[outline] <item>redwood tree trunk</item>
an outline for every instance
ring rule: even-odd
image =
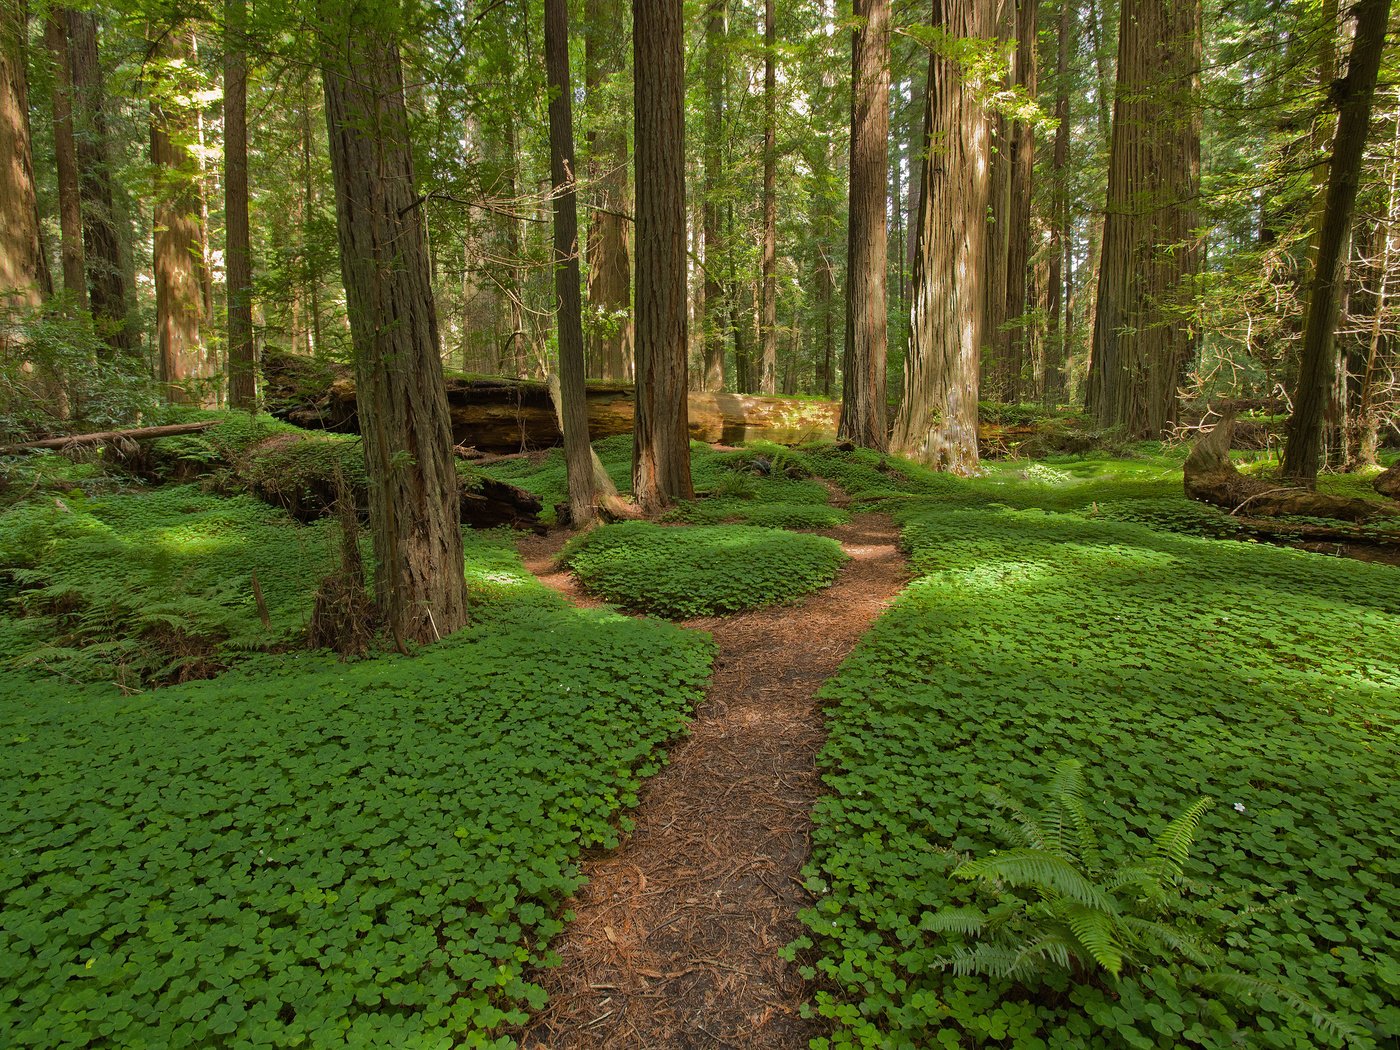
[[[637,399],[634,424],[633,487],[635,498],[645,512],[655,512],[674,500],[693,498],[689,459],[687,404],[687,326],[685,233],[684,74],[684,29],[682,0],[652,0],[634,5],[635,130],[637,258],[636,316],[637,332]]]
[[[591,331],[591,375],[605,380],[626,381],[632,377],[634,325],[631,303],[631,273],[628,224],[624,216],[628,209],[628,155],[625,123],[613,116],[607,102],[592,102],[607,80],[625,73],[625,62],[618,42],[624,31],[622,0],[588,0],[585,52],[585,82],[597,125],[589,134],[589,167],[598,206],[589,215],[588,256],[588,293],[590,307],[597,320]]]
[[[1195,202],[1199,187],[1200,129],[1197,96],[1200,25],[1198,0],[1123,0],[1106,208],[1087,406],[1102,427],[1120,427],[1132,438],[1156,438],[1177,420],[1179,382],[1196,346],[1189,310],[1198,255],[1194,242]]]
[[[225,198],[229,404],[233,409],[252,410],[256,405],[255,368],[252,317],[252,285],[249,216],[246,107],[246,58],[244,38],[247,0],[225,0],[224,110]]]
[[[575,526],[584,526],[593,520],[595,501],[592,459],[587,418],[584,349],[581,314],[581,300],[571,94],[569,69],[567,0],[545,0],[544,19],[545,59],[550,90],[549,115],[551,170],[554,205],[554,268],[557,305],[560,405],[571,515]]]
[[[761,347],[760,393],[771,396],[777,392],[776,245],[776,81],[775,58],[775,0],[765,0],[764,34],[765,54],[764,78],[763,221],[760,343]]]
[[[1028,290],[1030,265],[1031,209],[1034,174],[1035,131],[1028,120],[1009,122],[1008,160],[1011,194],[1008,214],[1004,322],[1009,326],[998,342],[1001,352],[1001,394],[1007,402],[1018,403],[1023,397],[1022,376],[1031,342],[1031,331],[1024,318],[1033,305]],[[1012,85],[1021,89],[1033,100],[1037,97],[1036,19],[1039,0],[1019,0],[1015,16],[1017,45],[1013,56]]]
[[[888,0],[855,0],[855,14],[860,20],[853,38],[846,330],[843,367],[843,388],[840,436],[864,447],[882,450],[888,447],[886,411],[887,299],[887,245],[886,202],[888,157],[890,32]]]
[[[1058,122],[1053,146],[1051,202],[1051,245],[1048,286],[1048,328],[1043,368],[1042,397],[1047,404],[1056,404],[1064,392],[1063,368],[1068,355],[1072,323],[1069,298],[1064,287],[1072,281],[1072,230],[1070,224],[1069,191],[1067,183],[1070,140],[1070,112],[1069,77],[1074,25],[1074,6],[1066,1],[1061,8],[1057,38],[1055,118]]]
[[[60,252],[64,291],[76,306],[86,309],[88,302],[86,285],[78,170],[73,119],[72,92],[66,17],[63,8],[56,5],[50,9],[45,25],[45,41],[53,62],[54,78],[51,95],[53,130],[57,173],[61,244]]]
[[[725,333],[726,329],[724,291],[720,278],[723,251],[720,227],[720,185],[723,177],[721,139],[724,128],[724,74],[722,49],[726,46],[726,0],[711,0],[706,15],[704,79],[706,96],[704,158],[703,246],[704,250],[703,316],[704,372],[701,389],[718,392],[724,388]]]
[[[930,57],[919,214],[916,235],[918,243],[912,286],[910,347],[906,358],[904,394],[896,419],[892,449],[938,469],[965,473],[978,464],[977,419],[979,358],[983,339],[989,152],[988,121],[979,99],[985,86],[966,82],[959,62],[934,52]],[[948,0],[936,6],[937,23],[953,39],[986,40],[995,30],[995,0]]]
[[[153,261],[160,378],[165,385],[168,401],[177,402],[199,401],[200,395],[192,389],[192,382],[205,377],[205,359],[200,343],[200,321],[205,309],[199,267],[196,261],[200,253],[200,209],[197,165],[189,148],[197,135],[193,115],[168,85],[158,85],[150,104],[150,155],[155,174],[155,193]],[[188,33],[174,32],[165,36],[158,52],[173,60],[191,60]]]
[[[1356,7],[1357,29],[1346,76],[1342,83],[1342,103],[1333,148],[1314,270],[1309,288],[1308,307],[1298,382],[1287,428],[1287,441],[1282,467],[1283,476],[1306,485],[1314,486],[1323,451],[1323,427],[1327,407],[1334,400],[1337,381],[1335,340],[1348,243],[1369,126],[1371,105],[1384,45],[1391,0],[1358,0]]]
[[[323,76],[340,249],[354,348],[360,421],[370,488],[370,516],[376,560],[375,589],[379,611],[398,644],[432,641],[465,625],[467,612],[457,485],[436,318],[422,224],[418,210],[397,40],[381,19],[354,8],[348,18],[337,12],[335,37],[325,40]]]
[[[93,316],[100,336],[117,353],[134,351],[140,339],[131,315],[129,243],[123,235],[112,188],[111,148],[107,130],[105,89],[99,57],[96,20],[94,14],[65,8],[72,84],[87,287]]]
[[[24,3],[7,2],[0,9],[0,306],[37,305],[53,289],[41,245],[29,123],[26,62],[27,14]]]

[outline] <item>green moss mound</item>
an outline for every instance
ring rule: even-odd
[[[126,698],[110,687],[0,674],[0,725],[7,756],[0,768],[0,910],[0,1031],[22,1046],[510,1046],[503,1028],[522,1023],[545,999],[529,973],[554,961],[547,944],[564,926],[563,902],[582,884],[577,858],[585,848],[613,846],[641,782],[665,760],[659,746],[681,731],[709,673],[711,647],[705,635],[658,622],[574,609],[534,581],[503,537],[478,537],[468,550],[474,626],[408,659],[386,656],[345,665],[321,654],[258,654],[224,677]]]
[[[1159,462],[1079,462],[1052,463],[1024,478],[1025,463],[972,481],[926,479],[917,467],[890,460],[886,504],[895,509],[919,575],[825,688],[830,738],[822,757],[829,794],[818,804],[808,885],[819,900],[804,916],[816,957],[811,973],[838,989],[818,997],[818,1009],[836,1023],[832,1046],[1180,1047],[1318,1047],[1340,1042],[1277,995],[1228,996],[1192,965],[1143,960],[1119,978],[994,980],[938,969],[934,961],[959,941],[926,925],[936,912],[978,903],[976,888],[949,876],[964,855],[984,856],[1005,844],[982,785],[999,784],[1011,797],[1030,797],[1064,756],[1084,761],[1106,866],[1122,862],[1201,794],[1217,798],[1197,837],[1187,875],[1242,895],[1223,907],[1241,923],[1221,940],[1228,968],[1298,990],[1355,1032],[1352,1046],[1390,1046],[1400,1037],[1400,835],[1400,739],[1400,656],[1387,640],[1400,637],[1400,573],[1396,569],[1252,544],[1175,534],[1213,530],[1213,515],[1173,497],[1181,477]],[[867,471],[888,479],[866,456],[847,458],[846,478]],[[1259,886],[1273,907],[1252,913]]]
[[[625,522],[604,526],[574,540],[561,557],[590,592],[623,607],[674,618],[714,615],[791,601],[831,583],[846,558],[838,543],[828,538],[741,525],[666,527],[644,522]]]

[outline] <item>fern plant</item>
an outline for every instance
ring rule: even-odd
[[[1183,868],[1202,817],[1212,802],[1205,796],[1192,803],[1158,835],[1148,852],[1104,872],[1087,806],[1081,763],[1071,758],[1061,762],[1047,787],[1045,814],[1035,817],[999,788],[987,788],[985,797],[1012,819],[997,819],[996,830],[1014,847],[961,863],[951,874],[984,885],[995,903],[986,910],[970,907],[943,910],[924,919],[923,928],[933,932],[962,934],[974,944],[956,946],[938,961],[956,973],[1019,979],[1050,969],[1082,974],[1099,968],[1117,978],[1124,968],[1140,962],[1182,958],[1202,966],[1214,961],[1213,951],[1199,932],[1199,916],[1219,903],[1189,900]]]

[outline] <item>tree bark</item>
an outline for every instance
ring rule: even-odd
[[[440,356],[439,335],[416,193],[397,39],[381,15],[355,7],[328,20],[336,32],[324,42],[323,78],[342,265],[353,341],[376,564],[375,589],[378,611],[401,649],[406,642],[428,642],[451,633],[467,623],[467,610],[456,474]]]
[[[677,499],[692,499],[687,412],[687,337],[685,231],[684,74],[684,26],[681,0],[648,0],[634,5],[635,130],[637,259],[636,317],[637,329],[637,399],[634,425],[633,494],[644,513],[654,513]]]
[[[252,291],[246,111],[247,63],[245,48],[246,0],[225,0],[224,111],[225,200],[228,370],[229,378],[229,404],[234,409],[251,410],[256,406],[255,363],[252,318]]]
[[[704,156],[703,246],[704,250],[703,317],[704,365],[702,389],[709,391],[722,391],[725,381],[725,352],[726,308],[720,274],[723,253],[721,228],[720,197],[723,176],[722,153],[725,113],[723,50],[726,46],[726,0],[710,0],[706,13],[704,77],[706,98]]]
[[[1087,407],[1102,427],[1122,428],[1132,438],[1159,438],[1178,417],[1178,385],[1196,347],[1190,305],[1199,252],[1194,241],[1195,207],[1200,175],[1200,132],[1198,94],[1200,31],[1199,0],[1123,0],[1106,209]]]
[[[776,236],[776,125],[775,0],[764,0],[764,75],[763,224],[761,270],[761,319],[760,328],[761,360],[760,393],[771,396],[777,393]]]
[[[856,0],[854,12],[859,21],[853,37],[848,250],[841,437],[864,447],[883,450],[889,446],[886,412],[887,298],[887,202],[890,58],[889,8],[887,0]]]
[[[198,402],[203,396],[193,385],[205,376],[204,357],[200,342],[200,319],[204,312],[199,267],[195,264],[200,242],[198,170],[188,149],[195,135],[193,117],[169,84],[157,84],[150,102],[150,156],[155,174],[155,196],[153,260],[160,377],[170,402]],[[179,31],[164,35],[156,53],[170,60],[190,60],[189,35]]]
[[[929,63],[919,217],[916,230],[919,248],[913,276],[910,344],[905,363],[904,393],[895,425],[891,449],[938,469],[967,473],[978,464],[977,423],[979,358],[983,341],[989,152],[987,119],[979,98],[984,85],[968,82],[957,60],[934,52]],[[948,0],[935,6],[936,23],[954,39],[986,40],[995,30],[994,0]]]
[[[131,315],[132,300],[128,275],[132,270],[128,240],[123,234],[112,188],[111,147],[107,130],[105,89],[99,57],[95,15],[65,7],[73,99],[86,276],[89,301],[98,332],[115,353],[129,353],[137,348],[140,336]]]
[[[1357,0],[1357,29],[1346,76],[1341,83],[1342,102],[1329,170],[1326,201],[1313,274],[1309,287],[1308,306],[1299,375],[1288,425],[1282,469],[1284,476],[1302,485],[1313,487],[1322,458],[1324,419],[1337,385],[1336,338],[1340,290],[1344,281],[1346,253],[1369,126],[1371,105],[1385,40],[1391,0]]]
[[[52,292],[52,282],[41,244],[29,117],[26,61],[27,11],[25,3],[7,2],[0,9],[0,307],[36,306]]]
[[[1042,398],[1046,404],[1056,404],[1064,394],[1064,366],[1068,356],[1072,324],[1069,296],[1065,294],[1065,286],[1072,282],[1073,262],[1072,248],[1073,238],[1069,203],[1070,97],[1070,65],[1075,23],[1073,4],[1065,0],[1061,5],[1057,37],[1055,117],[1057,121],[1052,160],[1051,215],[1051,244],[1048,285],[1048,334],[1043,367]]]
[[[583,527],[594,520],[596,499],[586,405],[584,344],[582,327],[571,93],[569,69],[567,0],[544,0],[544,48],[550,96],[548,109],[554,208],[554,266],[557,307],[559,375],[559,411],[563,433],[571,518],[574,525]]]
[[[1001,394],[1008,403],[1019,403],[1023,398],[1022,377],[1031,341],[1031,331],[1025,316],[1034,306],[1029,293],[1031,218],[1034,172],[1035,134],[1033,124],[1024,119],[1008,122],[1011,199],[1007,217],[1006,294],[1003,323],[1009,326],[999,341],[1001,352]],[[1016,6],[1016,49],[1013,56],[1012,85],[1024,91],[1029,99],[1036,100],[1038,87],[1036,36],[1038,0],[1019,0]]]
[[[45,25],[45,42],[52,59],[54,80],[51,93],[53,130],[57,176],[61,240],[60,249],[64,291],[73,304],[83,310],[88,306],[85,271],[79,181],[73,118],[71,66],[68,53],[67,20],[64,9],[56,5],[49,10]]]

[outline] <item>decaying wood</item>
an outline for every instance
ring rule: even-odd
[[[1240,474],[1229,458],[1234,415],[1228,415],[1216,427],[1197,442],[1184,466],[1184,487],[1188,497],[1220,507],[1233,515],[1253,518],[1285,516],[1318,517],[1358,523],[1400,514],[1375,501],[1333,496]]]
[[[448,377],[447,390],[454,442],[493,454],[557,446],[563,440],[546,383],[513,379]],[[838,403],[734,394],[691,392],[688,397],[690,435],[693,440],[734,445],[756,439],[788,445],[835,435],[840,407]],[[282,352],[266,351],[262,362],[266,387],[275,415],[301,427],[348,433],[357,432],[355,383],[347,370]],[[630,384],[589,382],[586,391],[589,433],[593,440],[632,432],[636,389]]]
[[[106,431],[73,435],[14,444],[0,447],[0,455],[44,449],[63,449],[85,445],[92,445],[126,441],[144,441],[159,438],[194,433],[209,429],[221,423],[222,418],[198,422]]]
[[[1379,493],[1393,500],[1400,500],[1400,462],[1375,477],[1373,481],[1373,488]]]

